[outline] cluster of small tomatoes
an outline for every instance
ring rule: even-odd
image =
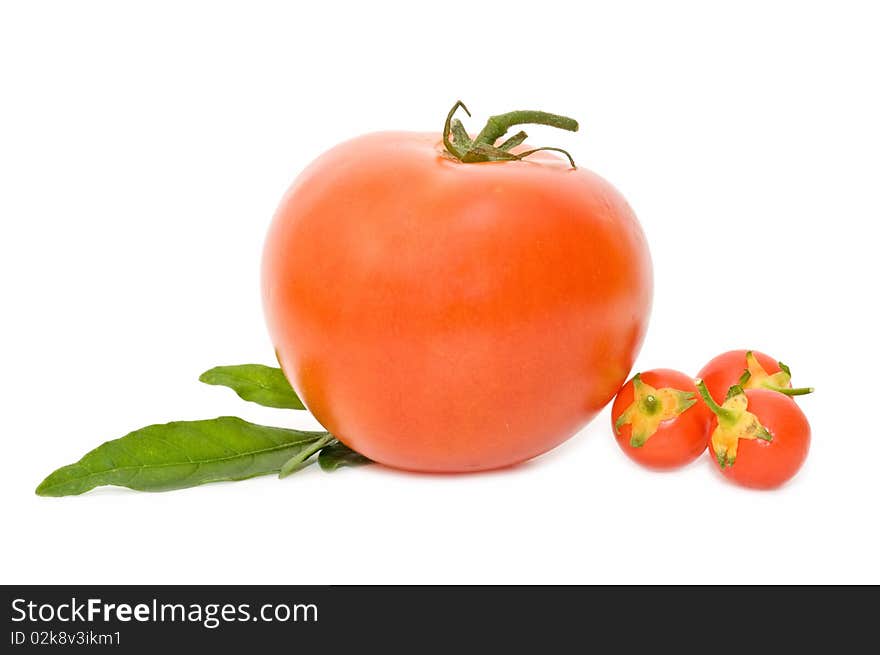
[[[757,489],[773,489],[790,480],[802,466],[807,456],[810,440],[810,425],[793,397],[811,392],[812,388],[791,388],[791,371],[782,363],[758,351],[735,350],[719,355],[703,367],[695,380],[681,372],[669,369],[656,369],[637,374],[622,387],[613,403],[611,420],[616,438],[623,451],[635,461],[650,468],[667,470],[683,466],[695,460],[707,449],[725,476],[739,485]]]

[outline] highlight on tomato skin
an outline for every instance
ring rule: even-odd
[[[701,401],[693,379],[682,372],[670,369],[654,369],[637,374],[622,387],[613,403],[611,417],[612,429],[618,444],[625,454],[641,465],[656,470],[669,470],[681,467],[697,459],[706,448],[712,416],[705,404]]]
[[[774,390],[787,395],[795,396],[809,394],[814,390],[810,387],[792,388],[791,372],[788,366],[768,355],[756,350],[739,349],[725,352],[713,358],[697,373],[697,378],[704,381],[712,397],[719,399],[723,399],[731,387],[738,384],[745,389],[761,388]],[[748,372],[747,377],[743,377]]]
[[[785,484],[799,472],[807,457],[811,439],[810,425],[802,410],[792,398],[769,389],[743,389],[737,385],[732,386],[723,403],[719,404],[708,393],[707,386],[699,380],[697,386],[706,404],[715,415],[710,426],[709,453],[724,476],[739,486],[761,490],[775,489]]]

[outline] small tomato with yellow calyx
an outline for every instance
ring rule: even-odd
[[[810,426],[804,414],[792,398],[767,388],[747,389],[735,384],[730,388],[723,403],[719,406],[711,395],[704,381],[698,380],[696,385],[706,405],[715,416],[712,422],[709,443],[710,453],[715,459],[724,475],[737,484],[754,489],[772,489],[780,486],[792,478],[801,468],[807,456],[811,437]]]
[[[723,397],[733,385],[738,385],[745,389],[765,389],[791,396],[809,394],[815,390],[811,387],[792,388],[791,379],[791,371],[788,366],[764,353],[753,350],[732,350],[715,357],[700,370],[697,377],[705,382],[710,394],[714,397]]]
[[[698,400],[694,381],[684,373],[670,369],[656,369],[637,374],[622,387],[613,404],[611,417],[614,433],[621,448],[630,458],[647,467],[660,470],[678,468],[695,460],[706,448],[711,415],[705,405]]]

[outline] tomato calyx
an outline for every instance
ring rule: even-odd
[[[457,100],[446,117],[443,132],[443,143],[449,155],[463,163],[521,160],[539,151],[553,151],[562,153],[569,159],[572,169],[576,168],[573,158],[567,151],[556,147],[542,147],[514,154],[511,149],[523,143],[528,135],[522,130],[496,146],[496,142],[514,125],[531,124],[545,125],[574,132],[579,128],[577,121],[568,117],[541,111],[521,110],[490,116],[481,132],[472,140],[460,120],[453,117],[459,107],[471,116],[469,111],[462,101]]]
[[[677,417],[696,403],[695,394],[668,387],[657,389],[642,381],[639,373],[633,379],[634,401],[623,412],[614,423],[615,432],[619,435],[621,426],[631,424],[630,446],[637,448],[642,447],[657,430],[661,422]]]
[[[772,441],[772,435],[760,422],[757,416],[748,411],[748,399],[742,386],[734,385],[730,388],[722,405],[718,405],[709,392],[703,380],[697,380],[696,385],[705,403],[716,416],[718,423],[710,438],[710,442],[717,461],[721,469],[732,467],[736,461],[739,439],[751,440],[758,439]]]
[[[773,374],[768,374],[752,351],[747,351],[746,356],[746,367],[737,384],[744,389],[764,388],[790,396],[797,396],[812,393],[815,389],[811,387],[791,388],[791,369],[782,362],[777,362],[781,370]]]

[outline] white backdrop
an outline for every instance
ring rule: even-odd
[[[195,583],[880,582],[876,409],[878,237],[880,161],[877,10],[868,2],[647,3],[381,2],[362,3],[5,2],[0,10],[0,278],[2,282],[2,524],[0,583]],[[273,362],[259,298],[259,258],[267,223],[286,186],[311,159],[340,140],[376,129],[439,129],[451,103],[460,96],[475,111],[474,128],[490,113],[534,107],[576,116],[583,128],[576,136],[533,128],[535,142],[560,144],[621,189],[638,214],[651,244],[656,276],[655,311],[637,369],[668,366],[694,373],[713,355],[735,346],[762,349],[791,364],[797,384],[816,385],[817,393],[800,401],[814,428],[812,452],[799,477],[776,493],[750,492],[725,483],[705,458],[675,474],[649,473],[626,459],[612,440],[606,412],[574,438],[544,457],[509,471],[466,476],[412,475],[368,466],[327,475],[314,468],[281,481],[270,477],[159,494],[102,489],[74,498],[38,498],[32,490],[45,475],[102,442],[149,423],[235,414],[258,422],[314,428],[308,416],[241,403],[230,391],[198,384],[198,373],[218,363]]]

